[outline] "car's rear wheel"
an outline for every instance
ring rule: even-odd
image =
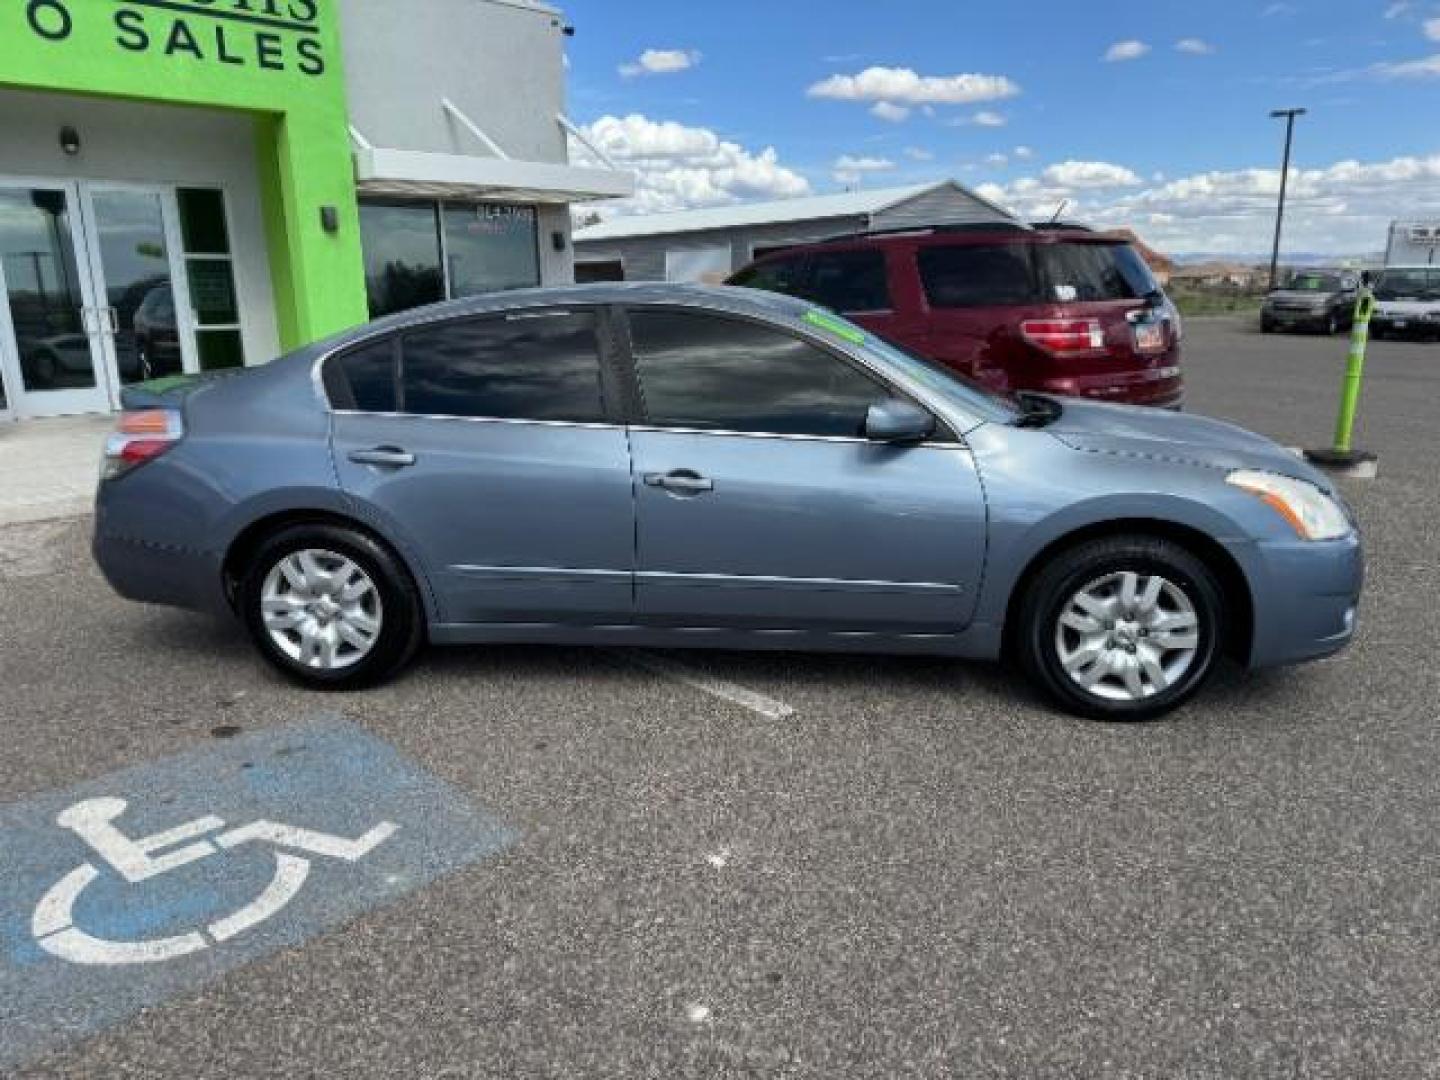
[[[239,580],[239,610],[258,648],[279,670],[307,685],[328,689],[353,689],[381,682],[399,670],[418,650],[424,635],[423,609],[413,579],[392,552],[362,531],[329,524],[303,524],[283,528],[262,541]]]
[[[1195,694],[1209,676],[1219,654],[1224,621],[1223,593],[1213,573],[1187,549],[1161,537],[1130,535],[1092,540],[1061,552],[1033,578],[1018,609],[1017,655],[1027,673],[1059,706],[1079,715],[1100,720],[1135,721],[1153,719],[1178,707]]]

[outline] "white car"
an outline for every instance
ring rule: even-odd
[[[1374,337],[1408,336],[1440,338],[1440,266],[1391,266],[1382,271],[1375,285],[1376,308],[1371,321],[1371,332]]]

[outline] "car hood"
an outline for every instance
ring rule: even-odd
[[[1376,305],[1376,312],[1390,316],[1419,315],[1440,311],[1440,300],[1377,300]]]
[[[1173,461],[1224,470],[1246,468],[1274,472],[1310,481],[1328,491],[1331,486],[1324,476],[1298,456],[1269,439],[1232,424],[1209,418],[1147,407],[1107,404],[1066,398],[1063,415],[1044,430],[1074,450]]]
[[[1277,290],[1267,294],[1264,300],[1268,303],[1273,302],[1302,303],[1307,304],[1333,301],[1340,294],[1333,292],[1319,292],[1312,290]]]

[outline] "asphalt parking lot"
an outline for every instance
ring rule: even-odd
[[[237,626],[116,600],[89,563],[83,520],[0,529],[0,803],[20,805],[121,770],[192,754],[166,772],[126,774],[138,795],[169,788],[200,805],[221,772],[338,736],[371,755],[347,779],[369,793],[374,817],[410,813],[375,859],[424,832],[426,857],[346,897],[347,867],[315,857],[314,889],[330,888],[312,934],[284,936],[282,914],[249,934],[278,944],[193,981],[159,988],[138,1010],[104,1019],[117,985],[82,965],[70,984],[45,983],[26,908],[0,921],[0,1070],[28,1076],[793,1076],[1440,1077],[1440,738],[1439,636],[1440,344],[1373,344],[1357,441],[1381,455],[1379,478],[1345,487],[1365,526],[1371,571],[1357,645],[1331,662],[1250,677],[1226,670],[1198,703],[1157,725],[1104,727],[1056,714],[1002,670],[945,660],[731,654],[647,655],[549,648],[432,651],[399,683],[360,695],[317,695],[291,688],[259,661]],[[1235,420],[1294,446],[1328,440],[1345,352],[1344,338],[1266,336],[1238,321],[1193,319],[1188,327],[1189,408]],[[0,874],[43,879],[43,853],[13,857]],[[276,764],[297,816],[312,792]]]

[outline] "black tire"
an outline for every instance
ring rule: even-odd
[[[263,656],[290,678],[313,689],[350,690],[376,685],[390,678],[409,662],[426,639],[424,609],[416,584],[405,566],[389,549],[364,532],[338,525],[318,523],[293,525],[281,528],[261,542],[242,573],[237,592],[239,614]],[[349,666],[332,670],[310,667],[287,654],[272,638],[262,619],[262,595],[266,578],[282,559],[308,548],[329,552],[351,559],[373,582],[380,604],[380,631],[369,652]]]
[[[1170,540],[1137,534],[1095,539],[1061,551],[1032,579],[1018,605],[1012,641],[1016,658],[1029,678],[1065,711],[1095,720],[1136,722],[1155,719],[1181,706],[1202,688],[1220,655],[1221,635],[1226,624],[1223,592],[1214,574],[1192,552]],[[1111,700],[1082,688],[1063,668],[1056,639],[1061,619],[1076,593],[1107,576],[1128,571],[1162,576],[1181,591],[1195,611],[1198,639],[1189,667],[1166,689],[1137,700]]]
[[[1262,317],[1260,324],[1260,330],[1262,334],[1269,334],[1273,333],[1275,328],[1273,323],[1269,319]]]
[[[1334,336],[1339,330],[1339,318],[1332,312],[1328,317],[1325,327],[1325,332],[1327,336]]]

